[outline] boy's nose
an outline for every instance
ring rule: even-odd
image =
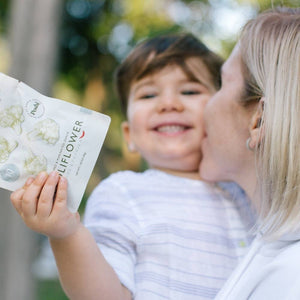
[[[180,112],[184,110],[184,107],[182,102],[176,94],[172,93],[167,93],[163,95],[161,95],[161,96],[158,102],[158,103],[157,107],[159,112],[180,111],[178,112]]]

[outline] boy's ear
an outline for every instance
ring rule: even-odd
[[[122,132],[129,151],[131,152],[135,152],[137,151],[135,146],[133,142],[131,141],[130,134],[130,126],[128,121],[123,121],[121,125]]]
[[[262,97],[259,102],[256,110],[251,119],[249,131],[250,133],[250,138],[249,147],[252,149],[259,147],[264,137],[264,131],[263,116],[265,99],[266,98]]]

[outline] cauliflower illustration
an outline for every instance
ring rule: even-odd
[[[41,140],[46,143],[49,144],[53,144],[53,145],[58,141],[59,137],[59,126],[54,120],[50,119],[45,119],[35,124],[35,125],[32,131],[30,131],[27,135],[30,141],[31,140]]]
[[[23,110],[22,106],[18,105],[13,105],[9,107],[0,112],[0,126],[3,127],[10,127],[15,130],[15,131],[19,136],[22,132],[21,123],[24,122]]]
[[[45,157],[43,155],[37,156],[32,153],[31,154],[25,161],[24,164],[24,168],[27,172],[28,174],[35,175],[42,171],[46,171],[47,169],[47,161]]]
[[[8,142],[4,137],[0,136],[0,163],[2,163],[8,160],[10,154],[18,145],[19,144],[15,141],[11,143]]]

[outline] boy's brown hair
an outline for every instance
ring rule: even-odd
[[[198,81],[196,76],[188,67],[186,63],[186,59],[193,57],[199,58],[205,65],[211,76],[211,80],[217,90],[219,89],[221,80],[220,79],[220,71],[223,61],[220,57],[210,50],[197,38],[190,34],[179,34],[177,35],[165,35],[152,38],[145,41],[136,46],[133,50],[121,64],[116,71],[115,78],[116,89],[121,103],[122,110],[126,115],[129,94],[131,86],[135,81],[139,80],[148,75],[155,73],[168,65],[175,64],[181,67],[190,80]]]

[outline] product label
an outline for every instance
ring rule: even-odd
[[[104,141],[111,119],[106,115],[57,99],[44,96],[22,82],[0,73],[0,187],[13,191],[23,186],[29,176],[34,176],[43,171],[50,172],[54,170],[68,179],[68,208],[74,212],[78,209],[80,202]]]

